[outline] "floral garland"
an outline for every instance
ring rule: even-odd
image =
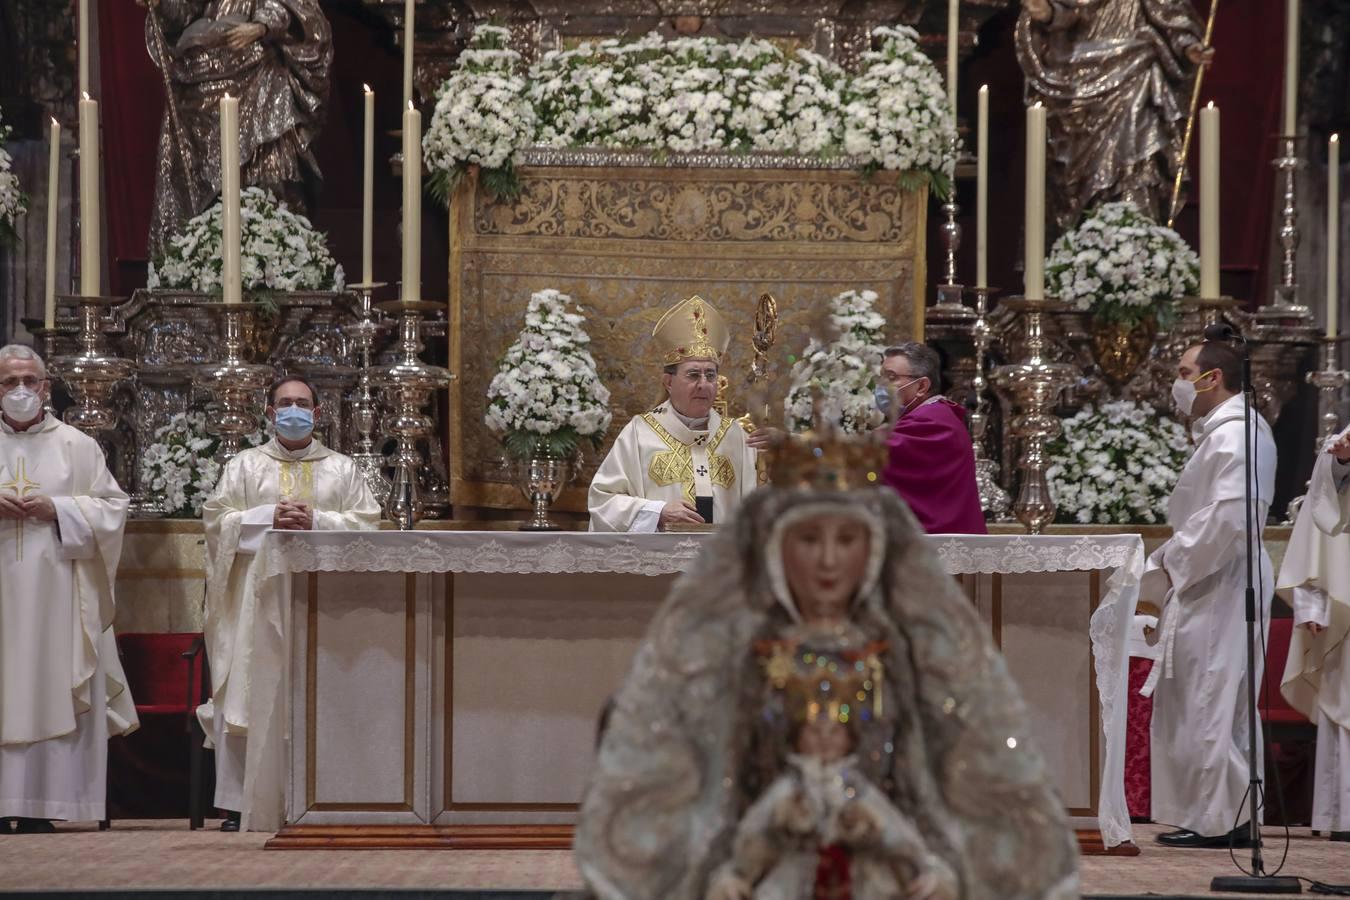
[[[200,518],[202,506],[216,484],[222,468],[214,457],[219,447],[219,438],[206,432],[206,416],[203,412],[175,413],[167,424],[155,430],[153,443],[141,454],[139,474],[141,486],[151,498],[158,502],[168,517]],[[268,439],[262,428],[242,438],[241,447],[246,448],[260,445]]]
[[[241,275],[243,290],[251,292],[322,290],[342,291],[345,275],[330,253],[323,235],[315,230],[307,218],[294,213],[264,189],[254,186],[241,191]],[[209,209],[187,221],[182,232],[173,237],[165,256],[150,265],[147,287],[214,293],[222,291],[222,202],[218,199]]]
[[[12,129],[0,119],[0,238],[17,239],[16,225],[18,217],[26,211],[26,199],[21,191],[18,176],[12,170],[12,157],[3,147],[4,142],[8,140]]]
[[[1097,207],[1076,228],[1059,237],[1046,261],[1047,286],[1054,296],[1102,319],[1132,326],[1153,315],[1163,328],[1175,320],[1177,299],[1197,292],[1199,263],[1197,255],[1175,231],[1153,222],[1129,202],[1114,202]]]
[[[878,295],[870,289],[861,292],[850,290],[840,294],[831,301],[830,321],[839,336],[829,345],[813,337],[802,355],[792,366],[784,417],[790,431],[799,432],[813,428],[818,417],[837,424],[844,433],[860,434],[881,426],[886,419],[876,405],[875,392],[878,366],[884,349],[883,329],[886,321],[874,308]]]
[[[1063,423],[1064,433],[1047,447],[1050,464],[1046,473],[1057,508],[1057,522],[1095,524],[1159,523],[1165,521],[1167,499],[1189,455],[1190,447],[1187,431],[1173,419],[1159,416],[1152,407],[1127,400],[1104,403],[1099,408],[1089,405]]]
[[[954,164],[955,126],[938,71],[919,48],[917,32],[909,28],[883,28],[873,32],[881,47],[864,55],[862,72],[854,78],[833,62],[803,49],[789,56],[771,42],[749,38],[737,43],[686,37],[667,40],[654,33],[626,44],[614,38],[547,54],[523,73],[520,56],[508,48],[508,30],[480,25],[452,76],[442,85],[424,143],[426,162],[433,171],[433,192],[445,197],[451,183],[474,163],[509,192],[517,153],[527,146],[633,148],[665,153],[721,152],[726,153],[776,152],[826,158],[846,153],[862,159],[865,168],[916,172],[930,179],[940,194],[947,189]]]
[[[558,458],[574,457],[581,439],[586,438],[598,448],[611,422],[608,389],[600,382],[595,361],[588,348],[590,339],[582,327],[586,317],[568,310],[574,305],[571,296],[549,288],[532,294],[526,311],[524,327],[506,352],[488,389],[485,422],[489,429],[502,435],[507,454],[515,459],[546,455]]]

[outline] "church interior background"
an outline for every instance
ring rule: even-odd
[[[614,37],[763,38],[786,54],[805,48],[856,72],[878,26],[909,25],[940,72],[950,46],[946,0],[418,0],[409,30],[403,0],[322,0],[333,59],[308,150],[322,177],[296,196],[348,284],[257,292],[232,319],[207,291],[151,285],[157,179],[165,173],[166,79],[147,51],[146,11],[133,0],[90,0],[91,93],[101,104],[101,254],[91,292],[82,260],[77,0],[8,0],[0,9],[0,120],[27,210],[0,244],[0,343],[32,343],[69,376],[56,381],[57,409],[81,411],[134,502],[119,578],[119,633],[191,633],[201,631],[202,532],[191,485],[155,489],[147,452],[209,431],[212,450],[254,442],[257,422],[232,429],[210,421],[248,410],[273,374],[296,371],[316,381],[328,412],[324,440],[357,457],[387,510],[387,528],[508,532],[532,518],[583,531],[589,476],[624,422],[650,405],[658,366],[644,348],[653,323],[669,304],[698,293],[723,310],[734,327],[724,397],[732,416],[782,403],[801,349],[825,327],[831,297],[854,288],[877,290],[885,343],[920,336],[941,353],[949,396],[978,413],[983,498],[994,535],[1139,535],[1150,549],[1168,534],[1160,518],[1058,509],[1031,490],[1075,470],[1027,462],[1030,447],[1066,454],[1061,425],[1026,436],[1018,419],[1038,411],[1066,424],[1088,407],[1128,400],[1150,416],[1174,418],[1169,392],[1177,355],[1215,321],[1234,325],[1251,347],[1258,401],[1274,427],[1280,462],[1268,536],[1276,565],[1320,438],[1347,423],[1346,359],[1330,309],[1350,317],[1350,292],[1327,284],[1328,137],[1350,127],[1350,3],[1304,3],[1298,42],[1296,159],[1281,138],[1286,50],[1282,5],[1260,0],[1226,0],[1213,19],[1214,59],[1195,98],[1223,110],[1221,242],[1215,295],[1176,297],[1175,319],[1130,331],[1079,308],[1018,306],[1024,280],[1027,65],[1017,0],[962,0],[956,5],[958,154],[950,203],[922,182],[838,162],[741,159],[530,147],[517,158],[510,190],[473,171],[451,185],[428,164],[414,259],[421,295],[398,288],[407,266],[402,95],[407,35],[412,34],[412,90],[424,132],[432,122],[441,88],[481,26],[502,26],[526,66],[552,51]],[[548,483],[532,460],[513,460],[484,420],[491,380],[536,291],[568,292],[583,306],[613,419],[598,448],[587,447]],[[180,815],[186,774],[164,746],[113,755],[112,804],[120,817]],[[976,117],[981,85],[988,85],[987,307],[977,306]],[[1173,228],[1193,248],[1201,243],[1199,126],[1191,142]],[[388,284],[362,291],[366,92],[373,92],[372,281]],[[1073,229],[1085,214],[1052,171],[1044,249]],[[60,124],[56,246],[48,248],[49,122]],[[407,589],[408,618],[435,628],[438,583]],[[1036,364],[1056,380],[1048,402],[997,371]],[[462,582],[464,622],[489,623],[489,583]],[[520,826],[544,828],[541,846],[560,846],[553,809],[572,800],[551,796]],[[468,767],[497,744],[455,744],[447,711],[430,719]],[[1120,124],[1084,100],[1076,128],[1109,131]],[[444,815],[465,775],[440,756],[417,766],[445,766]],[[1169,88],[1187,119],[1193,80],[1183,72]],[[49,253],[55,259],[55,321],[44,324]],[[613,659],[585,672],[599,682],[622,673]],[[990,588],[974,568],[961,577],[972,597]],[[470,798],[453,825],[477,828]],[[507,637],[499,645],[466,647],[462,653],[510,652]],[[764,293],[774,297],[773,327],[764,327]],[[620,660],[636,637],[619,626]],[[409,705],[445,700],[430,687]],[[1105,816],[1093,795],[1079,812]],[[537,799],[528,789],[500,808]],[[1093,604],[1110,594],[1092,579]]]

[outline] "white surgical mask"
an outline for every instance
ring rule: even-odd
[[[10,419],[20,424],[30,422],[37,417],[42,408],[42,400],[40,394],[26,387],[21,386],[13,389],[0,398],[0,407]]]
[[[1200,390],[1194,382],[1217,370],[1210,370],[1196,377],[1195,381],[1179,376],[1173,383],[1171,393],[1178,410],[1185,416],[1191,416],[1194,402]],[[1204,389],[1208,391],[1214,389],[1212,387]]]

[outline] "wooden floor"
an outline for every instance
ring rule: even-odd
[[[111,831],[100,833],[91,826],[67,826],[54,835],[34,836],[0,835],[0,886],[5,890],[190,889],[307,888],[314,889],[375,888],[493,889],[564,891],[580,888],[579,877],[567,850],[473,850],[439,851],[325,850],[279,852],[262,850],[267,834],[223,834],[213,828],[191,833],[181,821],[116,821]],[[1085,895],[1209,896],[1208,883],[1214,875],[1237,874],[1226,851],[1170,851],[1152,843],[1161,827],[1136,826],[1136,837],[1142,852],[1136,857],[1092,856],[1082,858],[1082,884]],[[1285,873],[1328,881],[1350,882],[1350,843],[1332,844],[1298,828],[1293,834]],[[1267,829],[1270,862],[1277,863],[1283,850],[1283,830]]]

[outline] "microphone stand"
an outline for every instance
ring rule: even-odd
[[[1247,628],[1247,672],[1249,799],[1249,835],[1252,853],[1250,875],[1216,876],[1211,880],[1211,891],[1260,894],[1301,894],[1301,884],[1296,877],[1267,875],[1264,866],[1260,828],[1258,817],[1262,784],[1257,765],[1258,742],[1257,691],[1255,672],[1257,631],[1258,627],[1254,565],[1258,542],[1256,529],[1252,481],[1254,440],[1253,396],[1250,351],[1246,341],[1242,340],[1242,382],[1244,433],[1244,487],[1246,563],[1245,608]]]

